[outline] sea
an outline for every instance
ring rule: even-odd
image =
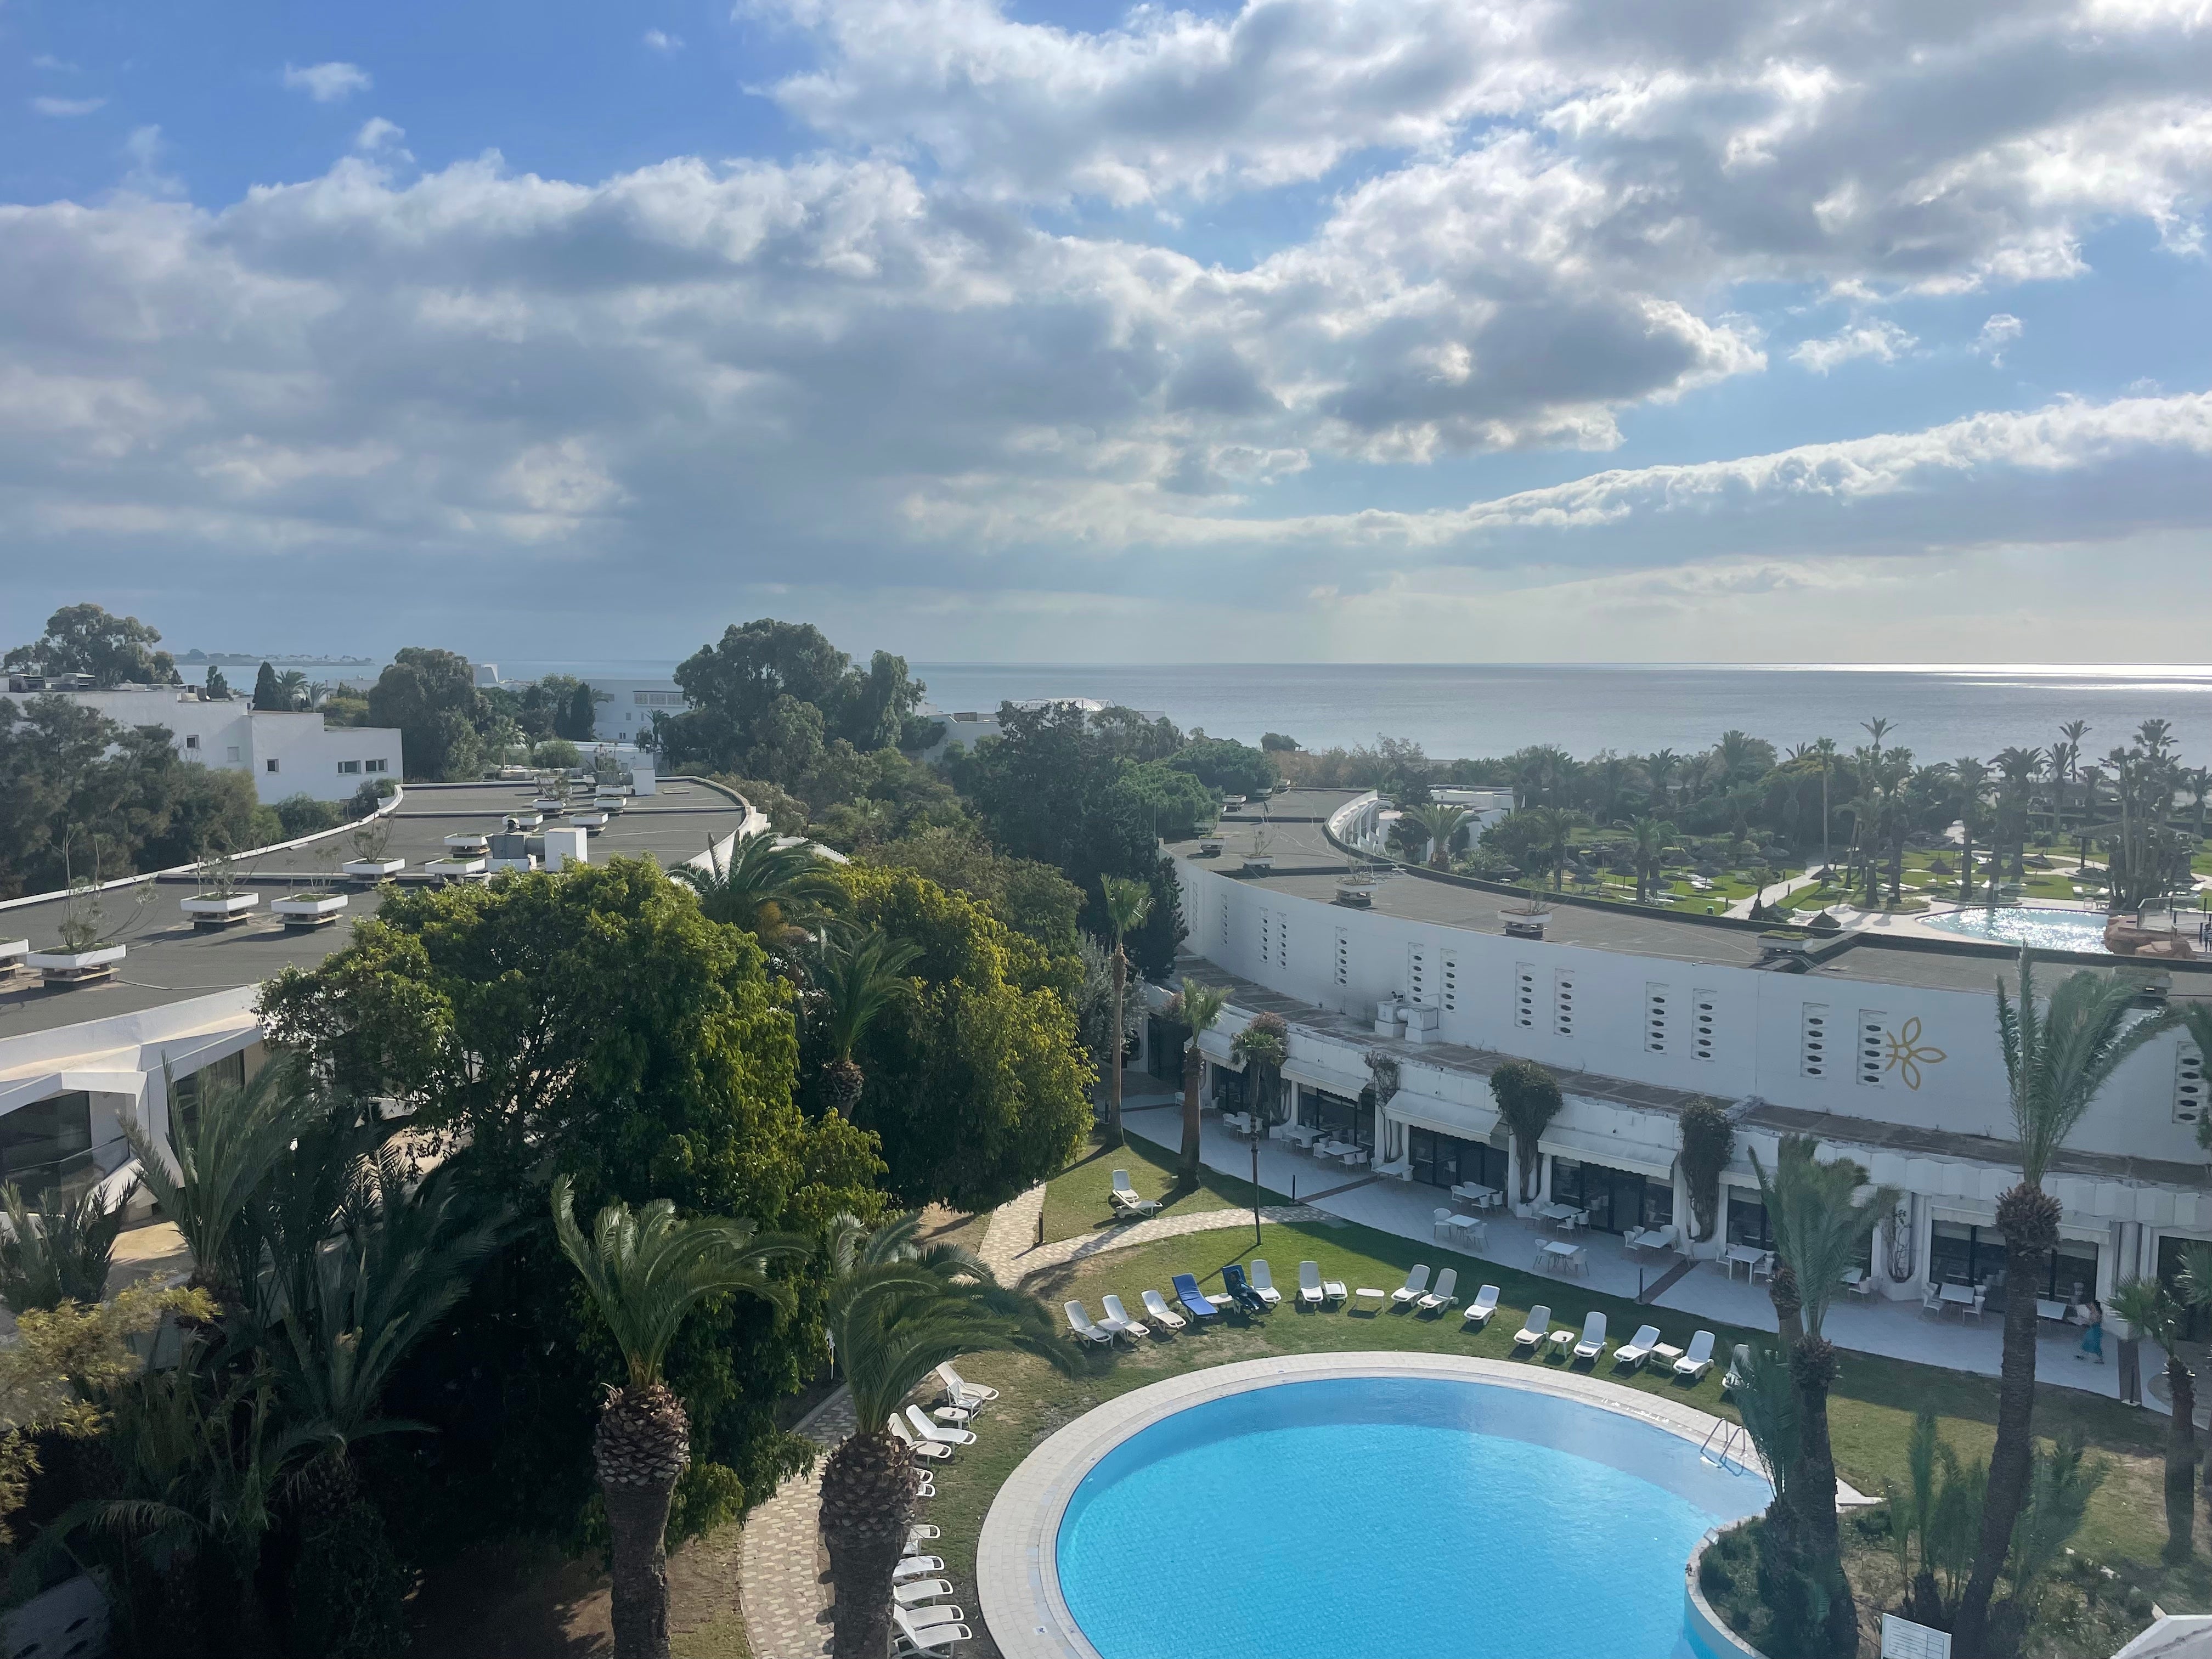
[[[2169,720],[2188,764],[2212,765],[2212,665],[1814,665],[1285,664],[1103,665],[915,662],[930,703],[945,711],[994,710],[1002,701],[1085,696],[1164,714],[1182,727],[1252,743],[1273,731],[1310,750],[1373,744],[1379,735],[1413,740],[1436,758],[1498,757],[1533,744],[1554,744],[1583,758],[1599,752],[1701,751],[1732,728],[1771,741],[1781,750],[1826,735],[1847,748],[1867,740],[1863,723],[1880,716],[1890,723],[1885,743],[1906,747],[1924,763],[2057,742],[2063,722],[2087,720],[2084,757],[2100,757],[2154,717]],[[672,673],[672,661],[501,662],[511,679],[551,672],[642,678]]]

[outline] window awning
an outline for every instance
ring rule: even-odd
[[[1296,1083],[1340,1097],[1349,1101],[1356,1101],[1361,1091],[1372,1080],[1364,1073],[1353,1073],[1319,1064],[1314,1061],[1293,1057],[1286,1061],[1282,1069],[1284,1076]]]
[[[1217,1066],[1226,1069],[1242,1071],[1244,1063],[1242,1057],[1233,1054],[1233,1035],[1215,1028],[1200,1033],[1199,1047],[1200,1053]]]
[[[1662,1180],[1672,1180],[1676,1151],[1613,1133],[1576,1128],[1555,1124],[1540,1138],[1539,1151],[1545,1154],[1624,1170]]]
[[[1401,1090],[1384,1107],[1385,1115],[1394,1121],[1477,1144],[1488,1141],[1498,1122],[1498,1115],[1493,1109],[1473,1107],[1411,1091]]]

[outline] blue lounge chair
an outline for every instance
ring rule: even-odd
[[[1249,1314],[1264,1314],[1267,1310],[1267,1304],[1249,1283],[1241,1263],[1230,1263],[1222,1269],[1224,1288],[1236,1305]]]
[[[1183,1305],[1195,1317],[1202,1322],[1218,1316],[1219,1310],[1200,1289],[1194,1276],[1187,1272],[1172,1275],[1171,1287]]]

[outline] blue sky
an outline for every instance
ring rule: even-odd
[[[2197,9],[2173,0],[2087,0],[1953,15],[1903,2],[1754,15],[1714,1],[1656,13],[1623,0],[1265,0],[1187,12],[945,0],[750,0],[739,5],[142,6],[15,0],[1,10],[0,631],[27,638],[52,604],[91,596],[215,647],[245,595],[282,595],[289,645],[376,652],[429,637],[484,655],[665,655],[732,617],[787,613],[919,658],[1178,658],[2111,660],[2172,652],[2139,641],[2144,615],[2201,628],[2212,425],[2212,289],[2202,229],[2212,173],[2212,42]]]

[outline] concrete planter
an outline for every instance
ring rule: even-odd
[[[405,859],[353,860],[341,866],[344,874],[359,880],[377,883],[393,876],[405,868]]]
[[[1223,853],[1224,844],[1220,838],[1202,838],[1200,842],[1200,855],[1206,857],[1218,857]]]
[[[1243,874],[1265,875],[1272,873],[1274,866],[1272,856],[1245,857],[1242,867]]]
[[[82,951],[26,951],[26,965],[41,972],[49,984],[70,984],[109,977],[114,967],[125,958],[127,946],[110,945]]]
[[[541,797],[533,801],[533,809],[542,814],[558,816],[566,811],[566,802],[556,797]]]
[[[464,855],[484,854],[489,848],[489,837],[482,834],[458,834],[443,836],[443,843],[452,853]]]
[[[488,869],[488,857],[481,855],[474,856],[450,856],[430,861],[423,866],[426,872],[434,876],[448,878],[459,878],[483,875]]]
[[[608,821],[609,814],[599,811],[590,811],[570,814],[568,820],[570,826],[581,829],[595,833],[604,830]]]
[[[340,893],[290,896],[276,901],[270,908],[274,914],[281,917],[288,929],[296,931],[312,930],[333,924],[349,905],[349,897]]]
[[[0,941],[0,981],[27,969],[28,940],[19,939],[9,941]]]
[[[247,892],[226,895],[199,895],[182,900],[179,907],[191,917],[196,928],[212,930],[230,927],[246,919],[249,914],[260,906],[260,894]]]

